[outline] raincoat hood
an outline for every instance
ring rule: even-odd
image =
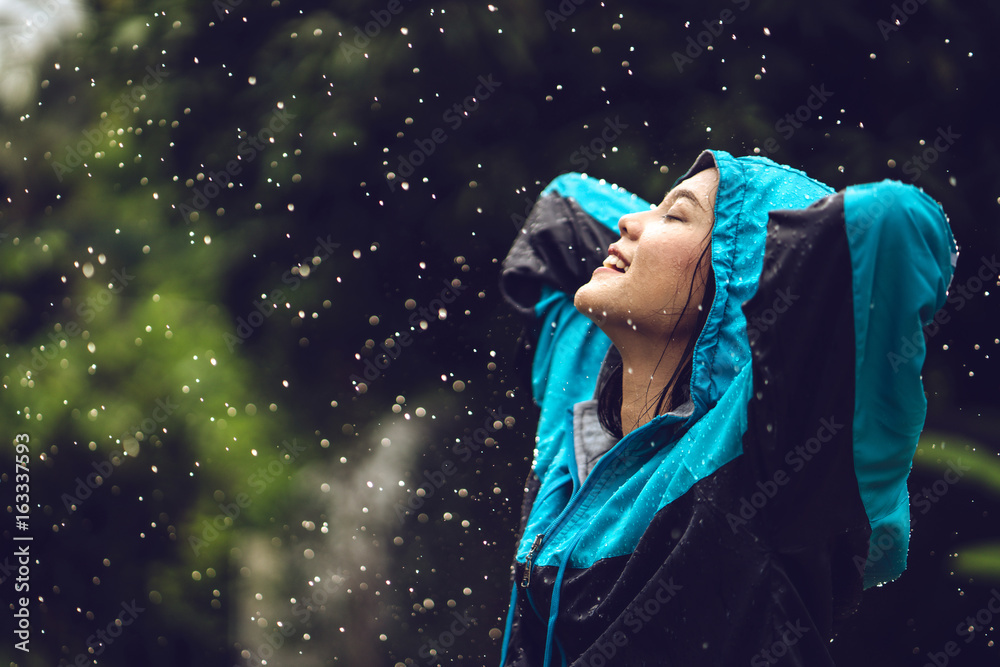
[[[751,156],[737,158],[724,151],[706,150],[700,154],[688,171],[677,180],[676,185],[703,170],[716,167],[719,173],[711,251],[715,296],[694,350],[690,392],[694,410],[687,420],[688,425],[694,423],[716,403],[750,359],[749,339],[756,333],[749,330],[741,306],[756,293],[763,262],[769,212],[778,209],[800,209],[833,192],[832,188],[809,177],[799,170],[779,164],[765,157]]]

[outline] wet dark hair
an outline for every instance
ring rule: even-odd
[[[694,347],[705,323],[715,295],[715,286],[714,273],[710,267],[705,287],[705,291],[695,328],[687,344],[680,360],[671,377],[662,390],[654,410],[654,416],[659,414],[669,393],[671,400],[671,407],[675,409],[689,400]],[[598,394],[598,417],[603,428],[619,440],[623,437],[623,426],[621,422],[623,363],[619,356]],[[686,302],[679,315],[667,339],[661,359],[680,322],[691,305],[691,300],[702,264],[711,257],[711,242],[705,246],[695,266]],[[646,414],[650,410],[647,405]]]

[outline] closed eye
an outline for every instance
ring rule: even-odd
[[[670,215],[669,213],[664,215],[663,214],[662,219],[667,220],[672,220],[680,222],[684,221],[680,218],[676,216]]]

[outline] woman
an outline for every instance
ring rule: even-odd
[[[545,188],[504,263],[500,287],[508,301],[533,320],[532,392],[540,411],[534,463],[528,479],[501,662],[505,665],[833,665],[828,648],[837,622],[855,611],[864,588],[896,579],[905,568],[910,521],[906,479],[926,411],[920,372],[924,357],[921,328],[944,302],[958,252],[941,207],[915,187],[889,181],[834,191],[798,171],[761,157],[736,158],[722,151],[705,151],[656,208],[623,190],[575,173],[561,176]]]

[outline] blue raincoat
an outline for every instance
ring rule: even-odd
[[[544,189],[504,262],[500,285],[507,302],[530,319],[531,387],[540,412],[533,465],[527,482],[501,661],[502,665],[752,665],[833,665],[828,648],[838,621],[856,611],[863,588],[894,580],[905,570],[909,530],[909,502],[906,481],[927,408],[920,377],[925,351],[922,329],[944,303],[957,256],[955,241],[940,206],[918,188],[889,180],[836,192],[801,172],[762,157],[736,157],[721,151],[705,151],[681,180],[713,165],[720,170],[711,251],[715,297],[694,348],[689,402],[616,439],[598,423],[596,394],[618,356],[608,337],[573,307],[573,295],[606,256],[621,216],[651,205],[620,188],[577,173],[559,176]]]

